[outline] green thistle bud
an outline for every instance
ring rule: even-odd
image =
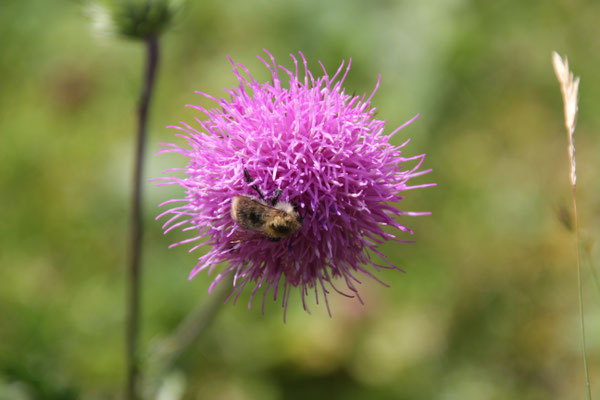
[[[169,27],[180,8],[181,0],[105,0],[94,2],[89,8],[89,13],[92,17],[95,30],[104,33],[115,33],[129,38],[145,40],[150,37],[157,37]]]

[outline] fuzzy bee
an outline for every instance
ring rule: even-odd
[[[232,202],[231,215],[234,221],[240,226],[246,230],[262,234],[272,241],[278,241],[283,238],[290,236],[296,232],[301,228],[303,219],[301,215],[297,212],[297,207],[291,203],[278,201],[282,191],[279,189],[276,190],[272,199],[268,202],[264,197],[257,185],[250,185],[258,194],[260,198],[242,195],[235,195]],[[252,182],[250,175],[245,168],[244,173],[245,178],[248,183]]]

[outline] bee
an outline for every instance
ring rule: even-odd
[[[233,219],[238,225],[247,230],[262,234],[272,241],[278,241],[283,238],[290,236],[299,230],[302,227],[303,217],[298,213],[296,204],[280,201],[279,198],[283,192],[279,189],[276,190],[271,200],[267,201],[256,184],[250,186],[258,193],[260,198],[242,195],[235,195],[232,201],[231,214]],[[248,171],[244,168],[244,175],[247,183],[251,183],[252,179]]]

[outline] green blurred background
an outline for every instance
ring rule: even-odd
[[[580,343],[574,237],[560,222],[560,209],[570,209],[569,171],[560,94],[551,65],[551,50],[567,54],[575,73],[581,75],[579,126],[576,135],[581,228],[592,258],[598,260],[599,217],[600,85],[600,2],[591,0],[523,0],[288,1],[189,1],[177,23],[161,40],[162,56],[150,123],[146,178],[161,176],[163,169],[185,165],[183,157],[155,154],[159,142],[172,141],[174,132],[163,127],[181,120],[192,123],[197,113],[184,104],[211,105],[193,90],[219,95],[236,83],[226,54],[247,65],[256,77],[266,80],[269,74],[255,56],[267,47],[281,64],[292,66],[287,54],[302,50],[316,72],[319,59],[331,71],[350,56],[354,64],[345,86],[349,92],[370,92],[381,72],[383,85],[373,100],[390,131],[420,111],[421,118],[393,138],[396,144],[412,136],[408,154],[428,153],[426,166],[435,170],[418,182],[438,182],[438,187],[409,192],[402,209],[432,211],[434,215],[403,220],[415,230],[416,245],[387,244],[382,250],[409,273],[387,271],[378,275],[391,289],[366,280],[361,289],[366,305],[332,295],[333,319],[319,305],[310,316],[303,311],[297,294],[290,299],[287,324],[283,324],[280,303],[267,302],[265,314],[246,308],[247,292],[235,307],[223,305],[208,329],[155,384],[167,399],[245,399],[580,399],[586,397]],[[0,399],[110,399],[118,397],[124,384],[124,345],[126,262],[135,124],[134,112],[139,92],[144,51],[140,43],[94,34],[82,3],[73,1],[0,1]],[[187,236],[178,232],[164,237],[155,219],[160,201],[181,196],[182,189],[145,183],[144,217],[142,349],[149,354],[190,311],[212,299],[206,293],[210,279],[202,274],[189,283],[186,278],[200,252],[188,254],[183,247],[168,250],[167,245]],[[592,391],[600,397],[600,293],[586,268],[584,293]]]

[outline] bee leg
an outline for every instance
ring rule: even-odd
[[[253,180],[250,175],[248,171],[244,167],[244,173],[245,179],[247,183],[251,183]],[[262,193],[256,184],[250,186],[254,189],[259,195],[260,197],[263,201],[266,201]]]
[[[282,190],[280,189],[276,189],[278,190],[275,190],[273,197],[271,201],[271,203],[274,207],[277,204],[278,200],[282,193]]]
[[[291,237],[288,243],[288,254],[291,258],[292,254],[292,242]]]
[[[269,241],[274,242],[279,242],[280,240],[280,238],[269,238]]]

